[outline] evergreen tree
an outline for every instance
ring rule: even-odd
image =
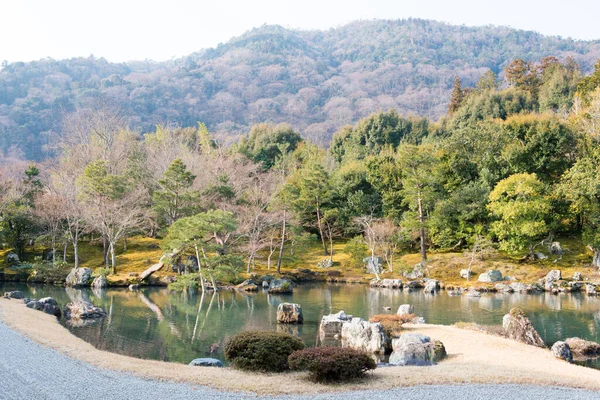
[[[457,111],[460,107],[462,103],[464,98],[464,94],[463,90],[461,86],[461,81],[459,77],[455,76],[450,99],[450,103],[448,107],[448,114],[452,114]]]

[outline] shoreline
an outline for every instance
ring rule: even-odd
[[[519,384],[569,387],[600,391],[600,371],[568,363],[554,358],[549,350],[529,346],[507,339],[457,328],[437,325],[406,325],[405,331],[425,334],[443,342],[448,352],[448,358],[437,365],[428,367],[387,367],[377,369],[364,379],[346,384],[330,385],[314,384],[301,373],[270,374],[250,373],[228,368],[214,368],[192,367],[182,364],[135,358],[99,350],[72,334],[53,317],[25,307],[20,301],[0,299],[0,319],[7,325],[21,334],[38,343],[78,360],[101,368],[134,375],[143,378],[205,386],[213,389],[262,395],[309,394],[381,389],[389,389],[419,385],[448,384]]]

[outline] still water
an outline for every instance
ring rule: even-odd
[[[211,357],[223,359],[223,347],[230,337],[242,331],[255,329],[287,332],[300,336],[308,346],[317,344],[319,321],[323,315],[344,310],[349,314],[367,319],[375,314],[394,313],[401,304],[409,303],[414,305],[416,314],[425,318],[427,323],[448,325],[461,321],[490,325],[502,323],[502,317],[513,307],[520,307],[526,312],[535,327],[548,345],[563,339],[576,336],[600,343],[600,299],[579,294],[541,294],[537,295],[515,294],[485,294],[478,298],[448,296],[444,290],[436,295],[427,295],[420,291],[409,292],[390,289],[373,289],[365,285],[329,284],[314,284],[298,286],[291,295],[270,295],[265,292],[251,294],[223,291],[202,296],[200,292],[186,293],[172,292],[165,288],[147,288],[134,292],[123,289],[92,290],[88,289],[68,289],[46,285],[33,285],[0,283],[0,291],[21,290],[28,296],[38,298],[49,296],[54,297],[61,307],[73,300],[83,299],[103,308],[109,314],[104,320],[85,326],[75,327],[64,324],[72,333],[101,349],[141,358],[187,363],[198,357]],[[276,309],[281,302],[292,302],[302,304],[305,324],[297,326],[281,326],[276,323]],[[598,368],[600,363],[594,359],[586,364]],[[385,311],[383,307],[391,307],[391,311]]]

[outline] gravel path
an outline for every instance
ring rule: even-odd
[[[257,398],[256,396],[226,393],[207,388],[185,384],[167,383],[143,379],[129,375],[101,369],[76,360],[33,342],[12,330],[0,321],[0,400],[33,399],[39,400],[52,399],[102,400],[117,399],[235,399]],[[380,391],[365,391],[305,397],[280,397],[284,399],[386,399],[395,398],[406,400],[440,399],[499,400],[505,399],[558,400],[600,399],[600,393],[583,390],[514,385],[441,385],[437,386],[423,386]]]

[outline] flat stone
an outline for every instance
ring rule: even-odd
[[[215,367],[222,368],[223,364],[220,360],[212,358],[196,358],[189,363],[190,366],[209,367]]]

